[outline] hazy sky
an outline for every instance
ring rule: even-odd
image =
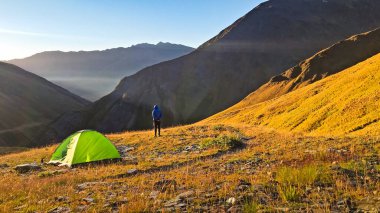
[[[198,46],[215,35],[259,4],[262,0],[0,0],[0,60],[26,57],[38,52],[50,50],[57,50],[70,51],[104,49],[118,47],[126,47],[139,43],[156,43],[160,41],[184,44],[194,47]]]

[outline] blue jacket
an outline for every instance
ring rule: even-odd
[[[162,114],[158,106],[156,105],[155,105],[153,110],[152,113],[153,120],[157,121],[161,119],[162,118]]]

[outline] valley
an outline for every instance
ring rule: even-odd
[[[57,213],[82,212],[231,212],[332,212],[375,213],[380,211],[380,27],[380,2],[372,0],[269,0],[262,3],[195,49],[186,46],[160,42],[155,45],[144,43],[125,48],[115,48],[102,51],[81,51],[75,52],[47,51],[22,59],[9,61],[19,66],[0,62],[0,212]],[[132,36],[135,31],[146,29],[148,22],[136,28],[135,23],[151,18],[154,22],[155,33],[167,36],[168,27],[175,25],[172,15],[178,13],[182,15],[192,7],[184,2],[178,11],[166,12],[170,7],[150,10],[146,5],[133,20],[130,34],[119,35],[120,26],[114,39]],[[104,28],[111,27],[127,15],[123,9],[142,5],[123,0],[123,7],[113,9],[112,16],[98,16],[114,20]],[[0,29],[0,37],[8,34],[49,39],[66,36]],[[206,31],[198,21],[196,27],[180,23],[192,30],[193,37]],[[202,21],[221,20],[223,13],[216,15],[207,9],[207,20],[204,15]],[[202,6],[196,7],[197,15],[206,4],[216,10],[217,6],[202,1]],[[152,119],[155,127],[162,128],[157,137],[152,129]],[[149,39],[154,33],[145,33],[138,38]],[[121,3],[112,2],[105,5],[112,8]],[[96,37],[102,41],[104,29]],[[176,27],[175,32],[188,34]],[[170,20],[159,22],[168,15]],[[128,20],[122,20],[123,27]],[[195,17],[191,14],[191,24]]]

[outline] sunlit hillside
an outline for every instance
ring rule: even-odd
[[[380,54],[371,58],[339,73],[310,85],[275,99],[254,105],[244,104],[245,102],[249,103],[249,97],[237,105],[206,120],[206,123],[214,122],[231,123],[243,123],[271,127],[279,129],[306,132],[318,134],[327,134],[340,135],[347,134],[364,135],[368,134],[380,136]]]
[[[240,103],[244,106],[255,104],[278,97],[290,92],[306,86],[329,76],[335,74],[375,55],[380,52],[380,28],[374,30],[356,35],[335,44],[317,53],[311,57],[301,62],[297,65],[287,70],[281,74],[273,77],[265,84],[250,94],[244,101]]]

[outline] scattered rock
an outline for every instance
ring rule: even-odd
[[[186,207],[188,205],[184,203],[180,203],[176,205],[175,206],[175,207],[180,208]]]
[[[175,191],[177,187],[177,182],[175,180],[171,180],[167,179],[166,180],[162,180],[155,183],[154,184],[153,189],[154,187],[154,190],[163,192],[173,190],[171,191]]]
[[[62,207],[57,207],[48,211],[48,213],[67,213],[71,212],[71,209],[68,207],[64,207],[60,206]]]
[[[344,154],[348,152],[348,149],[339,149],[333,148],[329,148],[328,147],[327,152],[333,153]]]
[[[122,158],[123,157],[124,157],[128,155],[128,152],[132,151],[136,148],[127,146],[121,145],[123,146],[118,146],[116,147],[118,151]]]
[[[230,199],[227,199],[226,203],[232,205],[234,205],[236,202],[236,198],[232,197],[228,198]]]
[[[82,201],[86,202],[84,203],[90,204],[94,202],[94,199],[92,198],[83,198]]]
[[[33,164],[26,164],[18,165],[13,169],[17,170],[15,171],[21,174],[27,173],[33,171],[40,171],[42,169],[41,166],[40,166],[35,163],[31,163]]]
[[[55,200],[55,201],[60,202],[68,202],[69,201],[69,197],[65,196],[58,196],[60,197],[56,197]]]
[[[209,193],[208,193],[204,195],[205,198],[209,198],[216,197],[216,195]]]
[[[136,157],[130,156],[124,156],[126,157],[122,157],[122,163],[126,165],[137,165],[138,163],[138,161]]]
[[[127,198],[122,198],[124,199],[112,202],[108,202],[104,205],[102,206],[105,208],[109,208],[110,206],[113,210],[117,210],[118,206],[121,206],[127,204],[128,202]]]
[[[87,189],[95,185],[110,185],[110,183],[104,182],[84,182],[86,183],[79,184],[77,185],[77,189],[80,191]]]
[[[239,183],[237,187],[237,190],[242,191],[244,191],[250,188],[252,184],[244,180],[239,180]]]
[[[178,197],[175,198],[182,200],[186,199],[190,197],[194,194],[194,191],[190,190],[188,191],[187,191],[176,196]]]
[[[343,199],[338,201],[336,204],[338,207],[344,207],[351,206],[351,201],[348,197],[347,199]]]
[[[131,169],[127,171],[127,174],[130,175],[134,175],[138,173],[138,170],[136,169]]]
[[[87,205],[80,205],[76,207],[76,211],[79,212],[85,211],[88,207]]]
[[[188,205],[182,202],[190,199],[190,198],[194,193],[194,191],[190,190],[185,192],[184,192],[176,196],[175,198],[168,201],[163,205],[168,208],[172,207],[181,208],[182,208]]]
[[[357,212],[379,212],[380,206],[380,197],[371,198],[369,197],[364,199],[363,199],[357,202],[356,205]]]
[[[185,147],[185,151],[190,152],[191,152],[195,151],[200,150],[200,146],[195,144],[188,146]]]

